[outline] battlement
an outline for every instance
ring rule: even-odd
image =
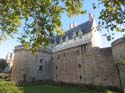
[[[120,43],[125,42],[125,37],[121,37],[123,38],[120,38],[116,40],[113,42],[112,41],[112,46],[114,46]]]
[[[24,50],[24,49],[23,45],[17,45],[16,47],[15,45],[14,51],[16,52],[17,51]]]

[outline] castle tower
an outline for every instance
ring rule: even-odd
[[[10,72],[13,65],[14,55],[14,53],[10,52],[9,52],[6,57],[6,61],[8,65],[5,69],[5,72]]]
[[[93,21],[92,28],[91,26],[92,34],[92,47],[96,47],[101,48],[102,47],[101,42],[101,34],[99,30],[98,32],[98,26],[96,24],[93,14],[89,13],[89,20],[92,21]]]
[[[22,82],[30,82],[34,80],[35,76],[35,65],[36,57],[31,54],[31,52],[30,52],[25,49],[24,48],[22,45],[19,45],[15,47],[14,52],[15,54],[14,59],[14,63],[11,75],[11,77],[13,81]]]
[[[117,40],[112,43],[112,50],[114,59],[115,65],[117,68],[117,72],[119,77],[119,81],[121,85],[121,87],[125,89],[125,37],[124,37],[122,38],[121,38]]]
[[[51,74],[49,69],[50,69],[51,62],[50,64],[50,62],[51,56],[49,51],[45,49],[41,48],[38,50],[36,55],[34,55],[29,51],[25,49],[22,45],[19,45],[15,47],[14,52],[15,54],[14,59],[14,63],[11,75],[13,81],[22,82],[33,82],[34,80],[36,81],[43,80],[47,80],[49,79],[50,81],[50,74]]]

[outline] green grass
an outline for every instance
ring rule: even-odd
[[[100,93],[100,92],[96,90],[97,89],[84,88],[86,89],[83,88],[79,89],[81,88],[71,87],[64,87],[53,85],[26,85],[28,86],[24,85],[26,86],[22,86],[24,90],[24,93]],[[104,93],[102,91],[101,93]]]

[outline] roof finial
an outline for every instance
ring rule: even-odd
[[[89,13],[89,20],[92,21],[94,17],[92,13]]]
[[[77,26],[76,22],[73,22],[73,28]]]
[[[73,28],[73,24],[71,22],[70,27],[71,30]]]

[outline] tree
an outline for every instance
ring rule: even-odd
[[[99,20],[100,18],[99,25],[101,28],[101,29],[103,28],[107,29],[108,32],[113,31],[124,32],[125,30],[125,0],[98,0],[98,5],[101,6],[99,5],[104,6],[100,13]],[[112,36],[110,35],[106,35],[108,40],[111,40],[112,38]],[[93,5],[94,10],[97,6],[97,5],[93,4]]]
[[[0,69],[2,70],[6,69],[4,68],[7,67],[8,63],[7,65],[6,60],[2,59],[0,59]]]
[[[13,82],[11,82],[3,80],[0,79],[0,93],[24,93],[22,89]]]
[[[43,46],[48,44],[49,41],[48,38],[54,36],[55,33],[57,33],[61,35],[63,34],[63,32],[60,28],[62,24],[60,18],[61,20],[61,14],[65,12],[67,12],[68,16],[76,15],[85,13],[86,12],[82,10],[82,4],[83,0],[0,0],[0,34],[1,34],[0,38],[1,40],[7,37],[8,36],[14,36],[14,34],[19,33],[18,28],[19,27],[20,27],[22,22],[24,23],[24,27],[23,30],[25,31],[21,32],[21,33],[18,39],[25,47],[25,48],[33,50],[32,51],[32,52],[36,51],[41,45]]]
[[[14,37],[12,36],[17,33],[21,33],[18,38],[21,43],[26,47],[24,48],[31,49],[33,53],[35,51],[42,45],[43,46],[48,44],[49,42],[48,38],[54,36],[55,33],[61,34],[62,36],[63,32],[60,28],[62,24],[60,18],[61,20],[61,14],[65,12],[67,12],[68,16],[70,17],[73,15],[82,14],[86,12],[83,10],[82,9],[83,1],[85,0],[0,0],[0,41],[8,36]],[[104,6],[102,10],[101,11],[99,19],[101,19],[99,23],[100,26],[99,27],[105,28],[109,31],[118,31],[123,32],[125,29],[124,30],[125,16],[125,0],[97,0],[99,5],[103,5]],[[19,27],[21,26],[21,23],[25,23],[22,25],[24,25],[23,32],[20,32],[18,28]],[[94,4],[93,3],[93,8],[95,8],[98,6]],[[107,36],[110,41],[111,37],[112,36]]]

